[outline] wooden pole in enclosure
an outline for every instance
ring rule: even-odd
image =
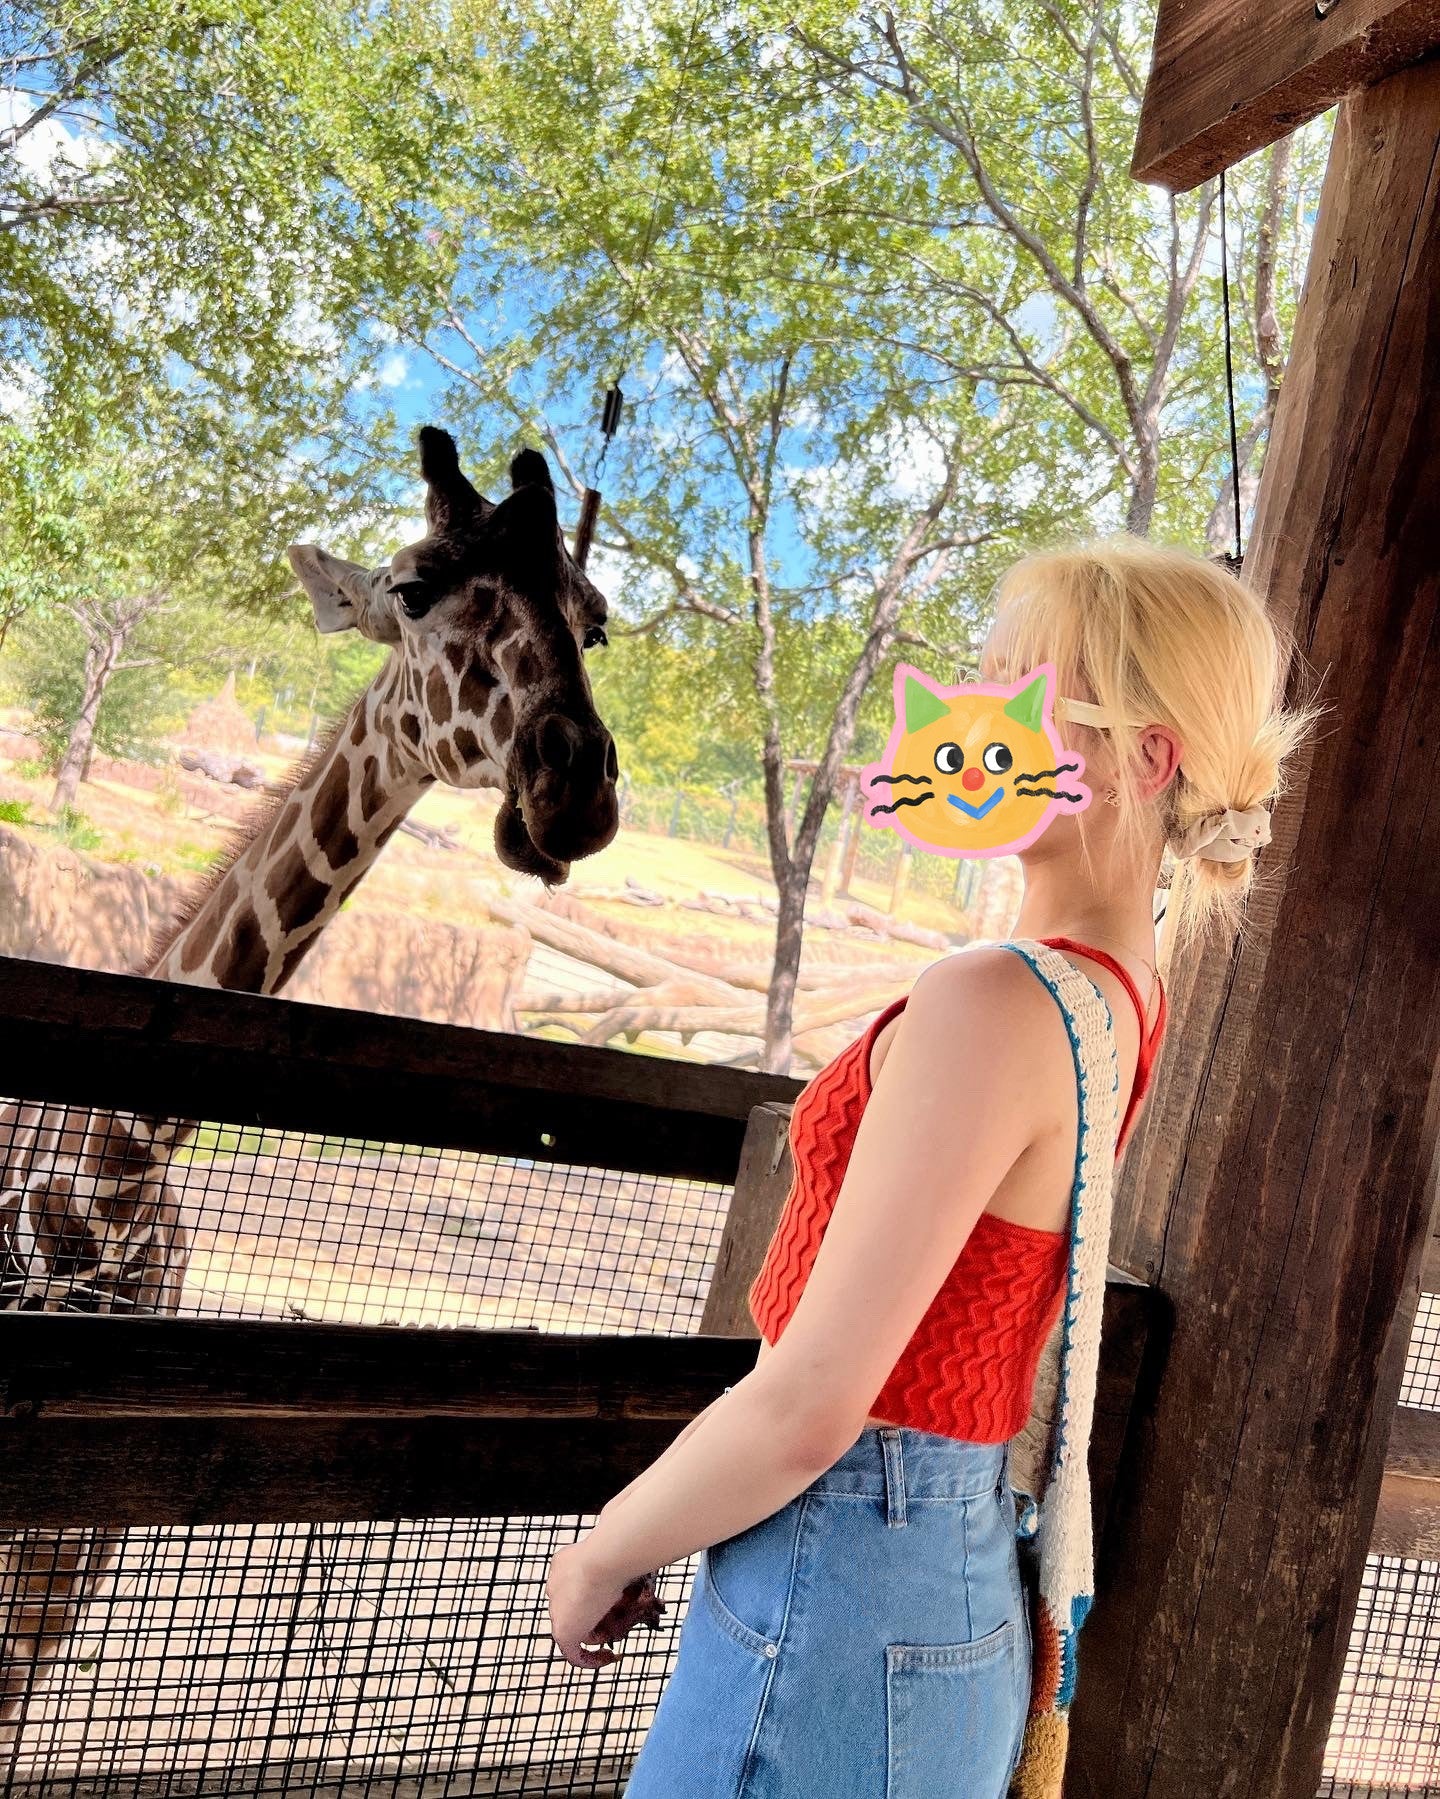
[[[1317,1790],[1406,1356],[1434,1190],[1440,1095],[1440,432],[1440,65],[1432,58],[1362,92],[1341,108],[1291,357],[1266,465],[1247,572],[1318,672],[1333,711],[1277,814],[1245,945],[1177,959],[1171,970],[1172,1021],[1152,1100],[1118,1189],[1111,1260],[1158,1285],[1174,1305],[1175,1331],[1164,1372],[1119,1478],[1116,1504],[1097,1558],[1097,1603],[1083,1637],[1066,1799],[1306,1799]]]

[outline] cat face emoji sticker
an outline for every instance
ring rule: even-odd
[[[1055,666],[1042,662],[1015,684],[978,683],[942,688],[909,664],[897,665],[894,680],[895,721],[882,759],[863,768],[860,786],[867,819],[878,828],[892,828],[916,847],[949,857],[980,858],[1014,854],[1032,844],[1055,817],[1084,810],[1093,796],[1081,780],[1084,758],[1063,747],[1052,717],[1056,686]]]

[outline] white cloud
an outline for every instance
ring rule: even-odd
[[[112,149],[98,134],[71,130],[57,117],[52,116],[40,122],[19,139],[8,154],[26,173],[38,178],[50,177],[67,168],[71,171],[98,167],[111,158]],[[35,98],[12,87],[0,88],[0,129],[10,130],[24,123],[39,109]]]

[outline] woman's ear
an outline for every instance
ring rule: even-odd
[[[1156,797],[1170,785],[1178,772],[1183,754],[1183,746],[1175,732],[1166,726],[1156,724],[1145,727],[1137,736],[1137,746],[1143,769],[1140,784],[1141,796],[1147,799]]]

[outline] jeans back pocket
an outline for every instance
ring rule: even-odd
[[[887,1770],[885,1799],[935,1799],[938,1794],[967,1799],[1003,1799],[1018,1733],[1015,1622],[1007,1617],[997,1628],[972,1642],[928,1645],[891,1644],[886,1647]]]

